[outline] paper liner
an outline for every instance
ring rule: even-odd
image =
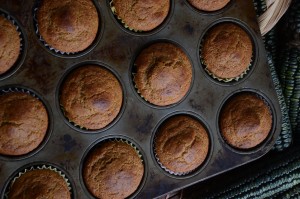
[[[138,89],[138,88],[135,81],[136,73],[132,73],[132,78],[134,87],[136,91],[142,99],[151,104],[153,105],[155,105],[151,103],[146,99],[145,98],[140,92]]]
[[[67,177],[62,171],[55,167],[48,165],[35,165],[20,171],[9,183],[9,187],[8,185],[5,191],[4,198],[5,199],[9,199],[8,196],[11,188],[16,180],[22,176],[24,174],[29,171],[36,170],[41,170],[48,169],[57,173],[64,179],[68,188],[70,192],[71,197],[72,199],[72,189],[70,181]]]
[[[34,8],[33,17],[35,32],[42,44],[48,49],[53,52],[58,53],[56,54],[67,55],[74,55],[81,52],[83,51],[75,52],[65,52],[58,50],[54,48],[45,41],[41,35],[39,31],[38,25],[37,14],[38,9],[40,0],[35,0],[37,1]]]
[[[142,33],[146,31],[136,30],[134,29],[129,27],[117,14],[117,12],[115,6],[113,4],[113,0],[112,0],[108,3],[110,4],[110,8],[113,14],[117,19],[125,28],[129,30],[137,33]]]
[[[170,170],[161,163],[156,152],[156,138],[157,140],[156,134],[158,133],[155,133],[153,141],[153,146],[152,146],[153,148],[154,156],[159,166],[165,171],[172,175],[177,176],[183,176],[188,175],[192,173],[202,166],[205,161],[201,163],[198,167],[190,171],[186,172],[175,172],[171,170]]]
[[[9,15],[5,13],[0,11],[0,15],[4,17],[6,19],[10,21],[15,27],[17,32],[18,32],[20,40],[20,49],[18,57],[14,64],[5,72],[2,74],[0,76],[4,76],[12,70],[14,71],[18,69],[18,66],[16,65],[19,65],[19,60],[22,55],[24,51],[24,46],[25,46],[24,42],[24,37],[23,33],[22,33],[20,28],[15,20]]]
[[[254,54],[253,50],[252,53],[249,66],[238,76],[233,78],[226,78],[224,79],[216,76],[207,69],[204,59],[202,56],[202,51],[203,43],[205,38],[204,37],[201,41],[200,47],[199,51],[200,61],[203,66],[205,66],[204,69],[207,73],[208,74],[214,79],[219,80],[217,81],[228,83],[234,81],[232,80],[238,81],[244,77],[246,75],[253,65],[253,60]]]
[[[95,131],[95,130],[92,130],[85,127],[79,125],[72,121],[66,116],[65,111],[65,110],[62,104],[59,104],[60,108],[62,111],[64,116],[70,124],[76,128],[80,129],[81,130],[88,131],[92,131],[90,132]],[[96,130],[100,130],[101,129],[96,129]],[[103,128],[105,128],[104,126]]]
[[[23,37],[24,39],[24,37],[20,29],[20,28],[15,20],[9,15],[5,13],[0,11],[0,15],[2,16],[11,22],[12,22],[12,24],[16,27],[16,31],[19,33],[20,43],[20,52],[19,57],[20,55],[23,51],[24,41]],[[14,66],[16,64],[15,62]]]
[[[28,94],[37,99],[43,103],[43,102],[35,93],[24,88],[12,87],[8,87],[10,88],[7,88],[0,90],[0,95],[2,95],[6,93],[17,92],[21,93],[25,93]]]
[[[109,138],[101,141],[94,146],[98,147],[96,146],[101,146],[101,143],[110,142],[120,142],[125,143],[129,145],[134,148],[138,156],[141,160],[144,165],[143,155],[142,157],[142,155],[138,148],[131,142],[126,139],[122,138],[118,138],[117,137],[113,138]]]

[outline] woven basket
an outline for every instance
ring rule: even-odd
[[[267,10],[258,18],[261,34],[264,35],[272,29],[280,19],[286,11],[288,8],[292,0],[265,0],[267,8]]]

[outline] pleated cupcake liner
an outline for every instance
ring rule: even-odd
[[[15,20],[9,15],[3,12],[2,13],[0,9],[0,15],[2,16],[11,22],[15,27],[17,32],[18,32],[20,40],[20,54],[22,53],[24,49],[23,50],[24,44],[24,35],[23,35],[19,26]]]
[[[199,52],[200,61],[203,66],[203,67],[207,74],[215,80],[216,80],[220,82],[229,83],[234,81],[238,82],[239,80],[243,79],[245,75],[247,75],[250,70],[252,69],[253,65],[254,54],[255,54],[253,50],[252,49],[252,53],[249,66],[238,76],[233,78],[222,78],[218,77],[210,71],[208,69],[204,59],[202,55],[203,43],[206,37],[206,35],[204,35],[204,36],[201,41],[200,45]],[[204,33],[206,34],[208,33]]]
[[[153,146],[152,144],[154,155],[154,156],[158,164],[163,170],[172,175],[176,177],[176,176],[183,177],[193,173],[199,169],[203,165],[204,165],[205,160],[201,165],[200,165],[196,168],[187,172],[176,172],[169,169],[164,165],[162,164],[164,163],[161,163],[156,151],[156,143],[157,137],[156,133],[155,133],[153,141]],[[207,156],[209,155],[208,153]]]
[[[18,173],[11,181],[7,187],[4,194],[4,199],[9,199],[9,194],[10,190],[17,179],[21,177],[24,174],[30,171],[37,170],[50,170],[60,175],[64,180],[65,181],[68,188],[70,192],[71,198],[73,198],[72,191],[73,189],[70,181],[64,172],[57,168],[53,166],[42,164],[41,165],[37,165],[31,166],[22,170],[23,171],[18,172]]]
[[[113,0],[112,0],[108,3],[110,4],[110,8],[113,14],[117,20],[119,22],[120,22],[121,25],[125,28],[136,33],[142,33],[145,31],[136,30],[132,28],[129,27],[123,20],[123,19],[118,16],[117,11],[114,5]]]
[[[24,93],[28,94],[33,97],[37,99],[43,103],[43,101],[33,92],[29,90],[24,88],[14,87],[7,87],[9,88],[4,88],[0,90],[0,95],[2,95],[8,93]]]
[[[20,49],[18,57],[14,64],[10,67],[7,71],[0,75],[0,79],[8,77],[14,73],[20,68],[22,63],[23,63],[24,59],[25,49],[26,45],[25,44],[25,35],[23,34],[21,29],[17,22],[14,18],[4,11],[1,11],[0,9],[0,15],[2,16],[9,21],[14,25],[16,30],[18,33],[20,40]]]
[[[58,50],[54,48],[45,41],[41,35],[39,31],[38,21],[37,19],[38,5],[40,0],[37,0],[36,6],[35,6],[33,14],[33,18],[34,24],[35,32],[38,37],[39,41],[48,49],[53,52],[57,54],[64,55],[74,55],[79,53],[82,51],[78,52],[65,52]]]

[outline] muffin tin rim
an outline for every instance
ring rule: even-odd
[[[182,180],[192,178],[196,176],[202,172],[207,166],[211,160],[215,148],[214,137],[212,134],[212,130],[208,123],[206,122],[202,116],[198,113],[193,112],[193,111],[180,110],[178,111],[174,111],[167,114],[157,122],[155,126],[151,132],[150,145],[151,149],[150,150],[150,154],[153,162],[157,169],[161,171],[165,175],[171,178],[176,179]],[[155,156],[154,147],[154,140],[157,132],[161,125],[169,119],[175,116],[179,116],[181,115],[188,116],[193,118],[197,120],[203,127],[206,131],[209,139],[209,145],[208,152],[204,161],[197,168],[190,172],[186,174],[182,175],[178,175],[172,174],[168,172],[163,168],[160,166]]]
[[[218,109],[216,116],[216,122],[217,136],[221,143],[228,149],[232,152],[237,154],[246,155],[255,154],[259,152],[263,149],[268,148],[267,146],[272,140],[274,136],[276,130],[277,118],[277,114],[273,104],[266,94],[265,94],[259,90],[252,88],[241,88],[229,93],[226,97],[224,97]],[[268,106],[271,113],[272,119],[272,124],[270,132],[269,132],[267,137],[260,143],[258,145],[248,149],[240,149],[236,147],[232,146],[228,143],[226,141],[221,132],[219,123],[220,121],[220,114],[223,108],[228,101],[229,100],[233,97],[243,93],[250,93],[255,95],[261,98],[266,104]]]
[[[64,120],[64,123],[77,132],[85,134],[93,134],[97,133],[98,134],[106,131],[116,125],[124,113],[126,108],[127,102],[127,93],[122,79],[118,72],[109,65],[103,62],[96,60],[85,60],[73,64],[65,70],[64,71],[59,80],[55,90],[55,100],[56,108],[59,113],[60,117]],[[75,70],[81,67],[87,66],[88,65],[94,65],[107,70],[117,79],[121,87],[122,91],[122,104],[120,108],[119,112],[115,118],[108,124],[104,127],[100,129],[90,130],[84,128],[80,128],[78,124],[76,127],[76,124],[68,119],[64,114],[60,102],[60,96],[61,88],[66,78]]]
[[[129,82],[132,91],[136,97],[141,102],[152,109],[164,110],[166,109],[173,108],[179,105],[187,99],[193,88],[195,79],[195,67],[191,56],[185,48],[179,43],[169,38],[161,37],[157,39],[152,39],[148,41],[142,45],[134,52],[130,62],[130,65],[128,70]],[[191,82],[188,90],[186,93],[179,101],[169,105],[164,106],[160,106],[153,104],[149,102],[145,99],[137,92],[138,90],[139,89],[135,87],[134,77],[134,73],[136,69],[135,62],[137,58],[143,50],[152,45],[152,44],[156,44],[159,43],[165,43],[172,44],[181,49],[185,54],[187,56],[190,63],[191,64],[192,74]]]
[[[83,166],[90,152],[95,148],[101,144],[101,142],[109,141],[110,139],[115,140],[113,139],[118,139],[129,142],[130,143],[134,145],[134,147],[130,145],[130,146],[134,148],[136,146],[137,150],[141,155],[140,160],[141,158],[144,167],[144,171],[143,176],[137,189],[129,196],[125,199],[132,199],[139,195],[146,183],[148,175],[149,170],[148,166],[149,168],[147,157],[139,144],[132,139],[127,136],[120,134],[109,134],[107,135],[99,138],[94,141],[88,145],[80,159],[79,172],[79,181],[85,195],[86,196],[90,198],[97,198],[91,193],[90,192],[85,184],[83,177]]]
[[[43,96],[37,92],[37,91],[22,85],[18,84],[8,84],[8,85],[0,87],[0,95],[2,95],[2,92],[7,89],[22,89],[29,92],[28,94],[33,97],[39,100],[43,105],[47,113],[48,119],[48,127],[46,133],[42,142],[34,149],[28,153],[21,155],[14,156],[4,155],[0,154],[0,160],[8,161],[8,162],[24,160],[36,155],[37,154],[46,146],[50,139],[53,133],[53,128],[54,124],[53,117],[53,113],[51,107],[45,98],[41,97]],[[22,94],[22,91],[15,91],[17,92],[21,92]],[[8,91],[11,92],[13,91]],[[32,95],[34,94],[35,96]]]

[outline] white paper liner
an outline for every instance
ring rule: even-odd
[[[138,30],[136,30],[134,29],[129,27],[117,14],[117,12],[115,6],[113,4],[113,0],[111,0],[109,4],[110,4],[110,7],[113,14],[117,19],[125,28],[129,30],[137,33],[141,33],[145,31]]]
[[[151,104],[153,103],[151,103],[142,95],[138,89],[138,88],[135,81],[136,73],[132,73],[134,87],[136,91],[139,95],[139,97],[140,95],[142,99]]]
[[[9,15],[5,13],[0,11],[0,15],[2,16],[11,22],[15,27],[17,32],[18,32],[20,40],[20,49],[18,57],[14,64],[5,72],[2,74],[1,73],[1,77],[3,75],[3,76],[9,71],[15,67],[18,63],[18,60],[23,52],[24,41],[24,37],[22,33],[20,28],[15,20]]]
[[[153,146],[154,156],[157,162],[161,168],[170,174],[176,176],[184,176],[192,173],[202,166],[202,165],[204,162],[201,164],[196,168],[190,171],[186,172],[175,172],[171,170],[170,170],[165,166],[161,163],[156,152],[156,142],[157,136],[156,138],[156,133],[155,133],[153,141]]]
[[[233,78],[220,78],[216,76],[208,70],[203,57],[202,56],[202,47],[203,47],[202,45],[204,41],[204,39],[202,39],[200,46],[199,52],[200,60],[201,64],[205,66],[205,70],[209,75],[215,79],[219,80],[217,81],[228,83],[233,81],[233,80],[237,81],[243,78],[248,72],[252,66],[253,64],[253,58],[254,54],[252,50],[252,53],[249,66],[238,76]]]
[[[2,95],[8,93],[13,93],[15,92],[24,93],[28,94],[37,99],[43,103],[42,101],[35,93],[28,90],[24,88],[12,87],[8,87],[10,88],[7,88],[0,90],[0,95]]]
[[[101,143],[110,142],[120,142],[125,143],[131,146],[136,152],[138,156],[141,160],[142,163],[144,164],[143,156],[142,155],[138,148],[131,142],[123,138],[109,138],[105,140],[104,140],[97,144],[96,147],[99,144],[101,145]]]
[[[76,52],[65,52],[58,50],[54,48],[45,41],[41,35],[39,31],[38,24],[37,15],[38,7],[36,4],[36,7],[34,9],[33,17],[35,29],[35,32],[39,39],[45,47],[47,47],[49,50],[58,54],[65,55],[74,55],[81,52],[82,51]],[[36,0],[38,1],[40,0]]]
[[[72,196],[72,192],[71,183],[70,184],[69,180],[65,174],[60,170],[55,167],[48,165],[36,165],[25,169],[17,174],[18,175],[14,177],[7,187],[5,191],[4,198],[4,199],[8,199],[9,192],[15,181],[19,178],[24,174],[29,171],[36,170],[44,170],[48,169],[57,173],[64,179],[68,188],[70,192],[71,197]]]

